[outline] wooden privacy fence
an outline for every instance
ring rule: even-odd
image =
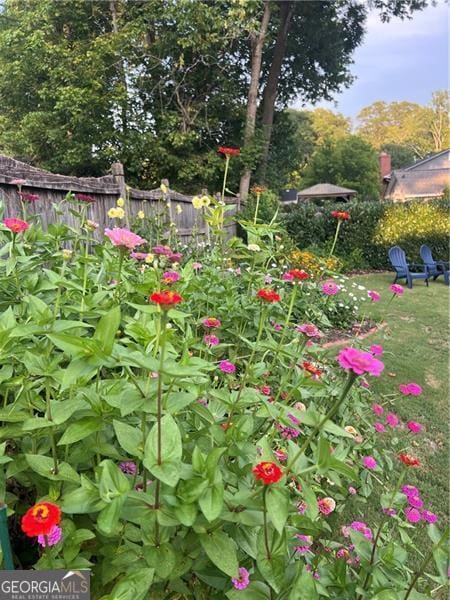
[[[0,198],[5,206],[5,216],[10,217],[20,215],[20,204],[17,181],[22,179],[21,189],[23,193],[37,194],[40,200],[27,203],[27,213],[40,215],[43,227],[47,228],[49,224],[62,221],[70,226],[77,226],[76,217],[70,213],[68,203],[61,204],[62,214],[57,214],[54,205],[59,205],[68,192],[90,195],[96,201],[86,205],[86,217],[100,224],[96,234],[101,237],[104,228],[117,226],[117,220],[108,218],[108,209],[115,207],[118,197],[128,198],[127,215],[130,220],[137,216],[139,211],[143,211],[147,217],[154,218],[155,214],[163,209],[163,203],[170,199],[172,219],[178,231],[178,235],[182,243],[187,243],[198,220],[197,235],[206,237],[206,229],[203,219],[199,218],[199,212],[192,206],[192,196],[182,194],[169,188],[165,196],[160,188],[153,190],[139,190],[126,186],[122,163],[114,163],[111,168],[111,174],[101,177],[76,177],[54,174],[8,157],[0,155]],[[226,236],[230,237],[236,234],[236,224],[233,219],[226,227]],[[226,204],[235,204],[236,200],[232,198],[225,198]],[[235,209],[225,214],[231,216],[236,213]],[[178,203],[181,207],[181,213],[175,209]],[[168,182],[164,180],[168,188]]]

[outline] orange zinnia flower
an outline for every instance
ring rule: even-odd
[[[53,527],[59,523],[61,518],[61,510],[57,505],[47,502],[42,502],[35,505],[28,510],[22,518],[21,527],[23,532],[29,537],[34,537],[40,535],[47,535],[52,531]]]
[[[256,479],[262,481],[264,485],[268,485],[279,481],[283,475],[282,471],[275,463],[271,462],[263,462],[256,464],[252,471]]]
[[[280,295],[273,290],[269,288],[263,288],[256,293],[256,296],[268,302],[279,302],[281,299]]]
[[[159,292],[155,292],[149,297],[150,301],[163,306],[169,306],[177,304],[183,301],[182,296],[177,293],[170,290]]]

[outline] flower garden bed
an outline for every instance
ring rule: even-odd
[[[223,241],[224,206],[209,199],[199,208],[210,207],[213,249],[179,248],[176,238],[150,246],[141,228],[139,234],[117,227],[105,231],[105,242],[93,241],[94,223],[84,220],[83,200],[69,197],[80,226],[73,230],[62,224],[44,233],[37,221],[5,220],[1,229],[0,368],[2,496],[8,507],[14,567],[90,569],[93,599],[186,598],[418,598],[446,579],[445,531],[439,531],[438,517],[428,509],[427,500],[408,480],[410,470],[420,468],[420,458],[409,447],[421,437],[422,423],[400,422],[391,409],[398,398],[423,393],[419,385],[404,380],[383,398],[372,396],[370,378],[384,376],[383,348],[353,339],[334,357],[324,351],[320,331],[337,312],[342,292],[337,275],[327,272],[316,278],[289,263],[276,237],[284,235],[277,225],[242,222],[250,241]],[[425,556],[416,571],[409,570],[408,554],[415,552],[409,532],[418,526],[434,541],[433,555]],[[376,481],[383,484],[378,521],[366,522],[363,509]],[[376,434],[382,428],[395,428],[401,441],[399,450],[378,452]],[[391,302],[401,302],[402,286],[390,287]],[[349,506],[356,517],[340,527],[339,520]],[[394,460],[401,468],[399,478],[390,477]],[[368,302],[376,302],[378,294],[362,289]]]

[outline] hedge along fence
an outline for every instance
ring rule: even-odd
[[[298,247],[316,249],[325,253],[331,246],[337,222],[330,214],[332,210],[347,210],[351,215],[351,220],[343,222],[335,254],[343,260],[344,268],[388,268],[387,250],[394,245],[400,245],[405,251],[409,260],[421,263],[419,251],[421,244],[426,243],[431,247],[436,257],[448,261],[450,225],[449,204],[448,200],[440,200],[426,201],[422,200],[403,203],[353,201],[345,204],[339,203],[326,203],[320,206],[310,202],[286,207],[283,217],[284,223],[289,233]]]
[[[147,217],[152,218],[163,211],[163,203],[171,202],[171,211],[170,220],[175,223],[181,243],[185,243],[191,238],[194,225],[197,229],[196,236],[206,238],[207,233],[204,221],[199,216],[199,212],[192,206],[192,196],[182,194],[169,188],[166,195],[159,189],[149,191],[136,189],[126,186],[123,167],[121,163],[114,163],[111,168],[112,174],[101,177],[74,177],[56,174],[33,167],[25,163],[0,155],[0,197],[5,207],[5,216],[9,217],[19,215],[21,210],[16,180],[26,181],[21,186],[21,192],[39,195],[39,201],[27,203],[27,213],[40,216],[43,226],[46,230],[50,223],[62,222],[71,227],[78,225],[78,220],[70,211],[70,205],[66,203],[61,205],[62,214],[58,214],[56,208],[69,192],[90,195],[96,201],[86,205],[86,217],[100,224],[95,236],[101,238],[105,227],[117,226],[117,220],[109,218],[107,214],[109,209],[115,205],[118,197],[129,198],[126,210],[129,221],[133,221],[139,211],[143,211]],[[236,226],[234,221],[226,226],[227,238],[236,235]],[[235,200],[231,198],[225,198],[226,204],[235,204]],[[181,214],[176,211],[176,204],[180,204],[182,208]],[[229,211],[226,216],[232,216],[235,211]],[[163,180],[168,188],[170,182]]]

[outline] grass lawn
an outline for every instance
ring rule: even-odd
[[[410,470],[408,482],[419,487],[426,508],[439,515],[439,524],[442,528],[448,516],[449,500],[449,462],[448,453],[449,423],[449,338],[448,334],[449,316],[449,287],[445,286],[442,278],[430,283],[428,289],[423,281],[415,282],[412,290],[405,288],[404,295],[389,302],[392,295],[388,289],[393,280],[393,275],[389,273],[352,276],[353,280],[381,294],[382,300],[368,306],[369,316],[386,321],[386,327],[368,338],[366,342],[381,344],[385,351],[384,356],[385,370],[380,378],[369,378],[373,390],[379,394],[391,394],[401,383],[416,382],[422,386],[423,394],[417,397],[407,396],[396,402],[394,410],[403,421],[414,420],[425,425],[425,431],[412,440],[414,450],[422,461],[422,468]],[[416,541],[423,551],[427,546],[427,537],[420,526],[417,532]],[[369,513],[373,510],[379,513],[380,507],[375,497],[372,506],[368,507]],[[380,435],[387,445],[391,434]]]

